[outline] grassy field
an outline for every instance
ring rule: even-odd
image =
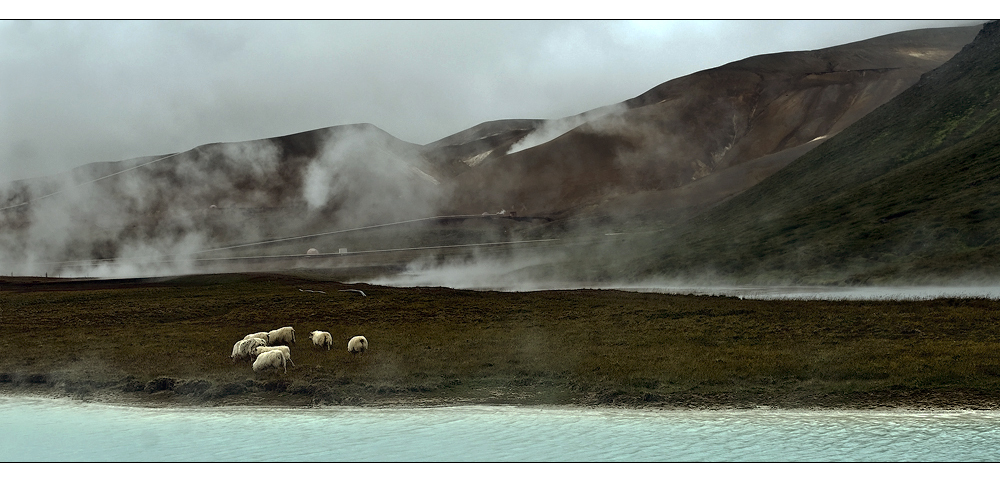
[[[727,297],[671,295],[592,290],[509,293],[341,284],[315,275],[235,274],[111,281],[0,277],[0,393],[37,393],[139,403],[333,405],[494,403],[606,405],[640,407],[890,407],[997,408],[1000,396],[1000,301],[977,299],[918,301],[753,301]],[[293,325],[297,337],[288,372],[254,373],[247,363],[231,361],[232,345],[246,334]],[[333,351],[313,347],[307,336],[311,330],[331,331],[336,342]],[[347,339],[362,334],[370,340],[370,351],[358,357],[346,352]],[[366,296],[340,289],[362,289]]]

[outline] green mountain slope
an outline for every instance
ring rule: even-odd
[[[639,274],[710,278],[743,283],[912,283],[978,279],[1000,273],[1000,97],[1000,23],[988,23],[974,41],[940,67],[924,75],[918,83],[773,176],[680,227],[669,229],[641,248],[647,253],[629,266]]]

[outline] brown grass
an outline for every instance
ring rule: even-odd
[[[684,296],[589,290],[512,293],[345,285],[325,279],[276,275],[210,275],[161,280],[111,282],[4,279],[0,283],[0,392],[40,391],[91,397],[110,394],[175,403],[377,404],[390,403],[564,403],[641,406],[712,406],[860,407],[883,406],[994,407],[1000,399],[1000,302],[980,299],[919,301],[755,301],[724,297]],[[255,374],[246,363],[230,361],[231,346],[246,334],[291,325],[297,333],[288,372]],[[311,330],[331,331],[336,343],[331,351],[313,347],[307,337]],[[347,339],[360,333],[369,339],[370,351],[355,357],[346,351]],[[359,287],[369,296],[337,291]]]

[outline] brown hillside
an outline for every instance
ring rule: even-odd
[[[808,142],[827,139],[915,83],[921,75],[945,62],[974,37],[981,26],[909,31],[815,51],[782,53],[757,56],[669,81],[623,104],[622,111],[595,119],[543,145],[504,156],[493,155],[458,177],[453,209],[457,212],[494,211],[501,208],[531,214],[553,214],[640,193],[673,191],[706,177],[722,174],[732,167],[761,160],[756,168],[742,170],[748,174],[723,183],[730,187],[719,192],[714,189],[719,183],[701,183],[702,189],[680,196],[699,205],[707,205],[747,188],[809,150]],[[782,162],[772,162],[783,151]],[[669,210],[672,206],[651,206]]]
[[[502,120],[487,122],[423,146],[402,141],[369,124],[337,126],[268,139],[206,145],[178,154],[88,165],[56,176],[19,181],[0,187],[0,262],[3,272],[25,274],[94,275],[94,271],[74,267],[137,263],[138,274],[169,263],[157,273],[191,270],[190,259],[303,255],[312,247],[323,253],[463,245],[509,241],[522,235],[506,223],[517,221],[516,228],[581,214],[601,218],[616,215],[628,220],[676,221],[742,192],[774,173],[916,82],[923,73],[943,63],[974,37],[980,26],[904,32],[816,51],[761,55],[669,81],[627,101],[559,120]],[[444,223],[409,224],[394,231],[366,231],[344,236],[345,231],[449,214],[473,215],[517,211],[518,219],[493,217]]]
[[[86,166],[57,176],[19,181],[0,188],[0,265],[31,274],[61,271],[63,261],[135,258],[151,263],[178,253],[202,253],[220,246],[237,245],[302,234],[434,215],[440,194],[439,177],[445,176],[420,155],[420,146],[399,140],[370,124],[326,128],[276,138],[242,142],[211,144],[173,155]]]

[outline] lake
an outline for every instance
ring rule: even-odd
[[[980,411],[708,410],[587,409],[562,407],[470,406],[423,408],[154,408],[122,406],[65,399],[0,397],[0,462],[69,461],[104,462],[136,461],[147,462],[235,462],[260,461],[362,462],[789,462],[1000,461],[1000,412]]]

